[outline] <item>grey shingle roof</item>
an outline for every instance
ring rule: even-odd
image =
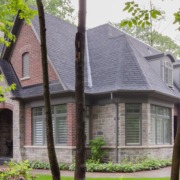
[[[149,64],[147,59],[151,56],[157,56],[162,53],[119,30],[108,24],[106,24],[87,30],[87,38],[89,54],[89,62],[93,87],[88,87],[88,77],[89,75],[87,71],[88,67],[87,58],[85,58],[85,92],[92,94],[109,92],[114,91],[155,91],[172,96],[180,97],[179,91],[175,86],[174,90],[170,89],[156,73]],[[75,83],[75,47],[74,43],[75,39],[75,34],[77,30],[76,26],[72,25],[46,13],[47,44],[48,55],[62,83],[64,84],[56,83],[51,84],[51,93],[63,92],[65,90],[70,90],[74,91]],[[22,88],[18,93],[22,98],[42,95],[42,85],[30,86],[32,87]],[[32,20],[32,24],[39,37],[39,28],[38,17],[36,17]],[[11,77],[12,75],[6,74]],[[64,85],[65,89],[61,86]]]

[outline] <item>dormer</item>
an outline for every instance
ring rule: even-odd
[[[177,61],[173,63],[173,69],[174,67],[173,75],[173,79],[175,84],[180,88],[180,60],[177,60]]]
[[[162,79],[164,81],[168,87],[172,88],[173,86],[173,64],[176,60],[174,56],[170,53],[168,52],[164,52],[166,53],[162,53],[155,55],[146,57],[146,58],[151,66],[154,70]]]

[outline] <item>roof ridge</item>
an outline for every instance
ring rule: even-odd
[[[134,37],[121,29],[118,28],[114,26],[110,23],[108,23],[110,26],[117,30],[122,32],[122,34],[123,32],[125,36],[126,35],[128,37],[132,38],[137,41],[144,44],[145,45],[157,51],[162,52],[158,50],[146,43],[139,39],[135,37]]]
[[[134,53],[136,60],[136,61],[138,64],[138,66],[142,72],[142,74],[147,83],[151,89],[153,89],[151,84],[148,79],[146,73],[141,66],[139,61],[135,53]],[[133,53],[136,48],[136,50],[142,57],[143,58],[145,59],[141,54],[139,51],[133,44],[129,39],[127,36],[127,40],[130,50],[131,48],[131,50]],[[133,47],[134,48],[131,47],[132,45]]]

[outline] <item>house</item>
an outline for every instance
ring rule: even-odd
[[[140,156],[148,156],[165,159],[171,157],[175,133],[179,119],[180,106],[180,63],[170,52],[160,52],[116,28],[109,24],[106,24],[87,30],[86,37],[85,70],[85,94],[87,111],[86,116],[86,124],[87,148],[90,139],[101,136],[107,143],[106,147],[109,159],[115,162],[119,162],[125,158],[134,158]],[[5,157],[10,155],[13,159],[19,161],[25,159],[43,161],[48,160],[46,147],[43,92],[39,29],[38,18],[34,17],[30,26],[26,25],[23,21],[16,18],[12,31],[17,37],[17,41],[8,48],[4,47],[2,53],[2,58],[0,61],[1,73],[4,74],[6,80],[4,85],[15,82],[18,88],[14,91],[6,94],[6,102],[0,104],[0,123],[2,128],[0,130],[0,157]],[[52,109],[54,136],[57,156],[59,161],[69,163],[73,162],[75,153],[75,129],[76,125],[75,116],[75,69],[74,65],[75,57],[75,50],[74,43],[77,27],[50,15],[46,14],[48,61]]]

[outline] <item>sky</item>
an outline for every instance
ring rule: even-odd
[[[127,13],[122,11],[124,7],[124,3],[128,1],[128,0],[87,0],[87,28],[92,28],[96,26],[110,22],[116,23],[119,22],[124,19],[127,18],[128,14]],[[165,11],[165,20],[164,20],[160,22],[155,25],[155,29],[161,33],[165,35],[169,36],[173,39],[179,44],[180,42],[180,32],[175,29],[177,29],[177,25],[173,25],[174,15],[173,17],[174,12],[177,12],[180,7],[180,0],[151,0],[154,5],[159,9]],[[142,8],[148,8],[149,6],[150,0],[135,0],[136,3],[139,3]],[[77,14],[78,10],[78,0],[71,0],[74,6]]]

